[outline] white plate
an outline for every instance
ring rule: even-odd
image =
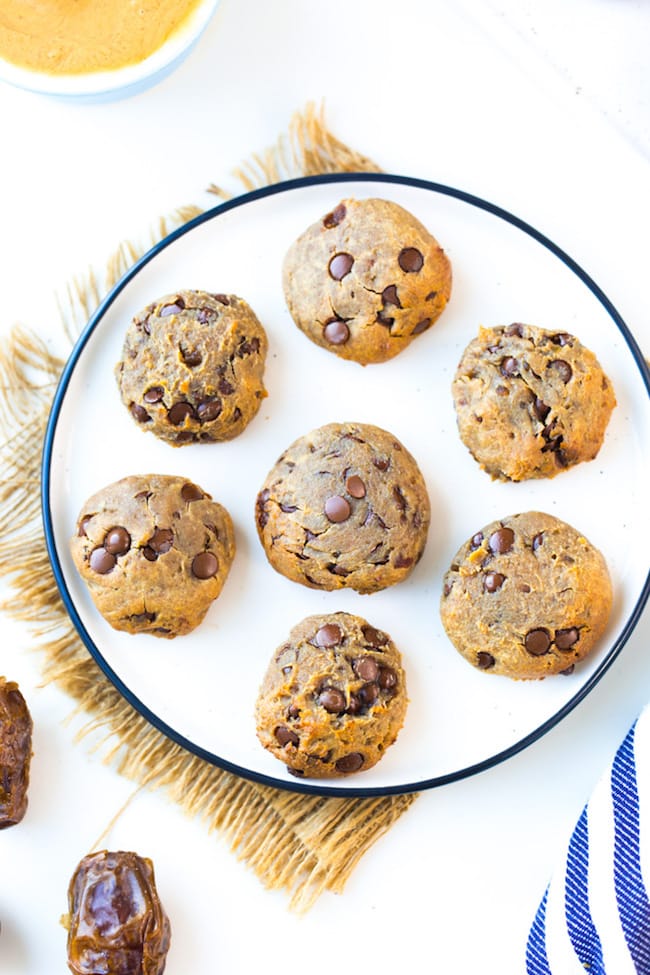
[[[630,333],[603,293],[567,255],[530,227],[500,209],[457,190],[404,177],[356,175],[297,180],[255,192],[218,207],[169,236],[130,271],[101,306],[74,349],[57,392],[46,437],[43,470],[43,506],[48,547],[58,583],[72,619],[90,652],[124,695],[159,728],[191,750],[239,774],[288,789],[335,794],[371,794],[420,790],[466,776],[511,756],[549,729],[583,698],[621,650],[648,596],[647,549],[636,542],[646,531],[650,416],[649,373]],[[434,514],[424,557],[408,581],[367,597],[348,591],[321,593],[287,581],[269,566],[258,541],[254,518],[254,498],[276,457],[299,435],[330,421],[367,421],[393,432],[416,457],[428,485]],[[615,599],[608,631],[593,655],[570,675],[522,683],[476,671],[457,654],[441,627],[438,608],[442,575],[462,542],[490,520],[526,510],[545,510],[576,526],[604,553],[613,577]],[[313,345],[292,323],[281,290],[281,263],[293,239],[345,196],[388,198],[405,206],[433,232],[452,261],[454,276],[452,299],[437,324],[391,362],[362,368]],[[131,473],[176,473],[193,479],[229,509],[235,524],[238,553],[224,589],[199,629],[173,641],[116,632],[101,619],[72,564],[67,543],[85,499],[103,486]],[[576,334],[596,354],[613,383],[618,401],[599,457],[546,480],[509,484],[493,482],[477,465],[458,438],[449,385],[461,353],[479,327],[521,321]],[[410,702],[403,731],[376,768],[342,780],[298,781],[257,743],[253,710],[259,684],[271,655],[295,623],[308,614],[342,610],[355,613],[390,633],[404,656]],[[172,448],[137,427],[121,403],[112,372],[131,316],[160,295],[187,288],[239,294],[251,304],[268,332],[270,348],[265,379],[269,394],[256,418],[235,442]]]

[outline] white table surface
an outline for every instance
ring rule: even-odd
[[[188,61],[160,86],[126,101],[76,106],[0,86],[0,324],[4,333],[15,321],[39,330],[55,350],[63,351],[54,296],[73,275],[101,264],[119,240],[144,238],[157,217],[185,203],[213,203],[204,190],[211,181],[238,190],[232,171],[243,159],[271,144],[308,100],[325,101],[327,122],[336,134],[389,171],[424,177],[468,190],[515,213],[549,236],[595,278],[649,353],[647,228],[650,224],[649,5],[631,0],[546,0],[542,2],[443,0],[330,0],[325,5],[308,0],[223,0],[214,21]],[[650,615],[647,610],[623,651],[590,696],[553,731],[508,762],[472,778],[425,793],[359,864],[342,896],[326,894],[304,918],[288,912],[286,894],[266,891],[221,838],[183,815],[158,792],[136,796],[106,839],[109,847],[134,849],[154,859],[160,892],[173,925],[168,975],[263,972],[278,975],[305,966],[315,975],[341,970],[474,972],[500,975],[523,972],[526,935],[558,853],[598,776],[650,693]],[[72,704],[56,687],[40,687],[39,656],[30,626],[0,620],[0,672],[19,682],[33,712],[35,734],[29,811],[22,825],[0,834],[0,972],[10,975],[51,975],[66,971],[64,931],[59,924],[71,871],[134,789],[73,738],[76,725],[64,723]]]

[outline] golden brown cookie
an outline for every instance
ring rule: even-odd
[[[326,778],[346,775],[371,768],[380,760],[388,747],[393,744],[403,724],[408,702],[405,678],[400,654],[389,636],[370,625],[365,619],[345,613],[309,616],[291,630],[288,640],[280,646],[273,656],[260,689],[256,710],[257,734],[262,745],[287,765],[292,774],[302,777]]]
[[[452,385],[452,391],[460,438],[481,466],[495,479],[519,481],[530,478],[552,477],[569,467],[594,458],[600,449],[611,414],[616,402],[612,386],[592,352],[567,332],[555,332],[520,323],[481,329],[462,354]]]
[[[472,665],[487,672],[517,679],[533,679],[559,673],[568,673],[591,652],[605,631],[612,604],[612,589],[607,565],[601,553],[577,530],[551,515],[538,512],[528,512],[510,516],[488,524],[462,545],[444,577],[440,608],[443,625],[454,646]]]
[[[127,477],[103,488],[85,502],[79,515],[76,532],[70,543],[73,560],[98,610],[114,629],[169,638],[189,633],[201,622],[211,604],[221,593],[235,554],[234,530],[229,513],[206,492],[185,477],[151,474]]]
[[[308,587],[329,590],[349,587],[361,593],[372,593],[406,579],[420,559],[426,543],[430,519],[430,503],[424,479],[413,456],[391,433],[367,423],[329,423],[296,440],[282,455],[267,476],[256,500],[257,531],[270,564],[281,574]]]
[[[430,328],[445,308],[451,292],[451,264],[437,241],[416,217],[397,204],[383,199],[350,199],[343,200],[320,220],[312,225],[292,244],[283,262],[283,283],[286,302],[296,324],[313,342],[345,359],[350,359],[364,365],[383,362],[395,356],[416,337]]]
[[[151,304],[134,317],[126,332],[121,358],[114,369],[122,400],[140,428],[175,446],[198,442],[226,441],[238,436],[258,412],[262,400],[266,395],[263,379],[268,344],[265,331],[249,305],[237,296],[185,290],[166,296]]]

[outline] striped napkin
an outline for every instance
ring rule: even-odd
[[[526,975],[585,975],[650,975],[650,903],[647,886],[650,879],[650,708],[649,704],[634,723],[584,809],[569,840],[567,848],[553,875],[539,907],[529,934],[526,953]]]

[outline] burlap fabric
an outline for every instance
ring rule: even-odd
[[[340,893],[360,858],[415,800],[415,794],[370,798],[333,798],[290,793],[243,780],[192,755],[157,731],[124,700],[86,651],[66,614],[48,561],[41,521],[39,492],[42,442],[52,399],[64,362],[52,354],[37,333],[17,324],[0,350],[0,385],[2,392],[0,419],[2,478],[0,485],[0,574],[7,578],[14,595],[1,606],[3,611],[30,622],[45,681],[53,682],[71,697],[71,710],[86,716],[79,744],[92,732],[98,756],[140,787],[164,789],[187,814],[203,818],[208,831],[215,829],[225,836],[234,851],[268,888],[286,890],[291,909],[305,912],[325,889]],[[325,125],[322,112],[311,105],[292,119],[288,133],[280,137],[276,145],[243,164],[234,174],[245,190],[297,176],[336,172],[379,171],[379,167],[335,138]],[[93,270],[65,285],[60,296],[61,326],[71,344],[106,293],[150,245],[206,208],[191,205],[160,219],[145,246],[121,243],[101,273]],[[228,195],[214,183],[207,192],[224,197]]]

